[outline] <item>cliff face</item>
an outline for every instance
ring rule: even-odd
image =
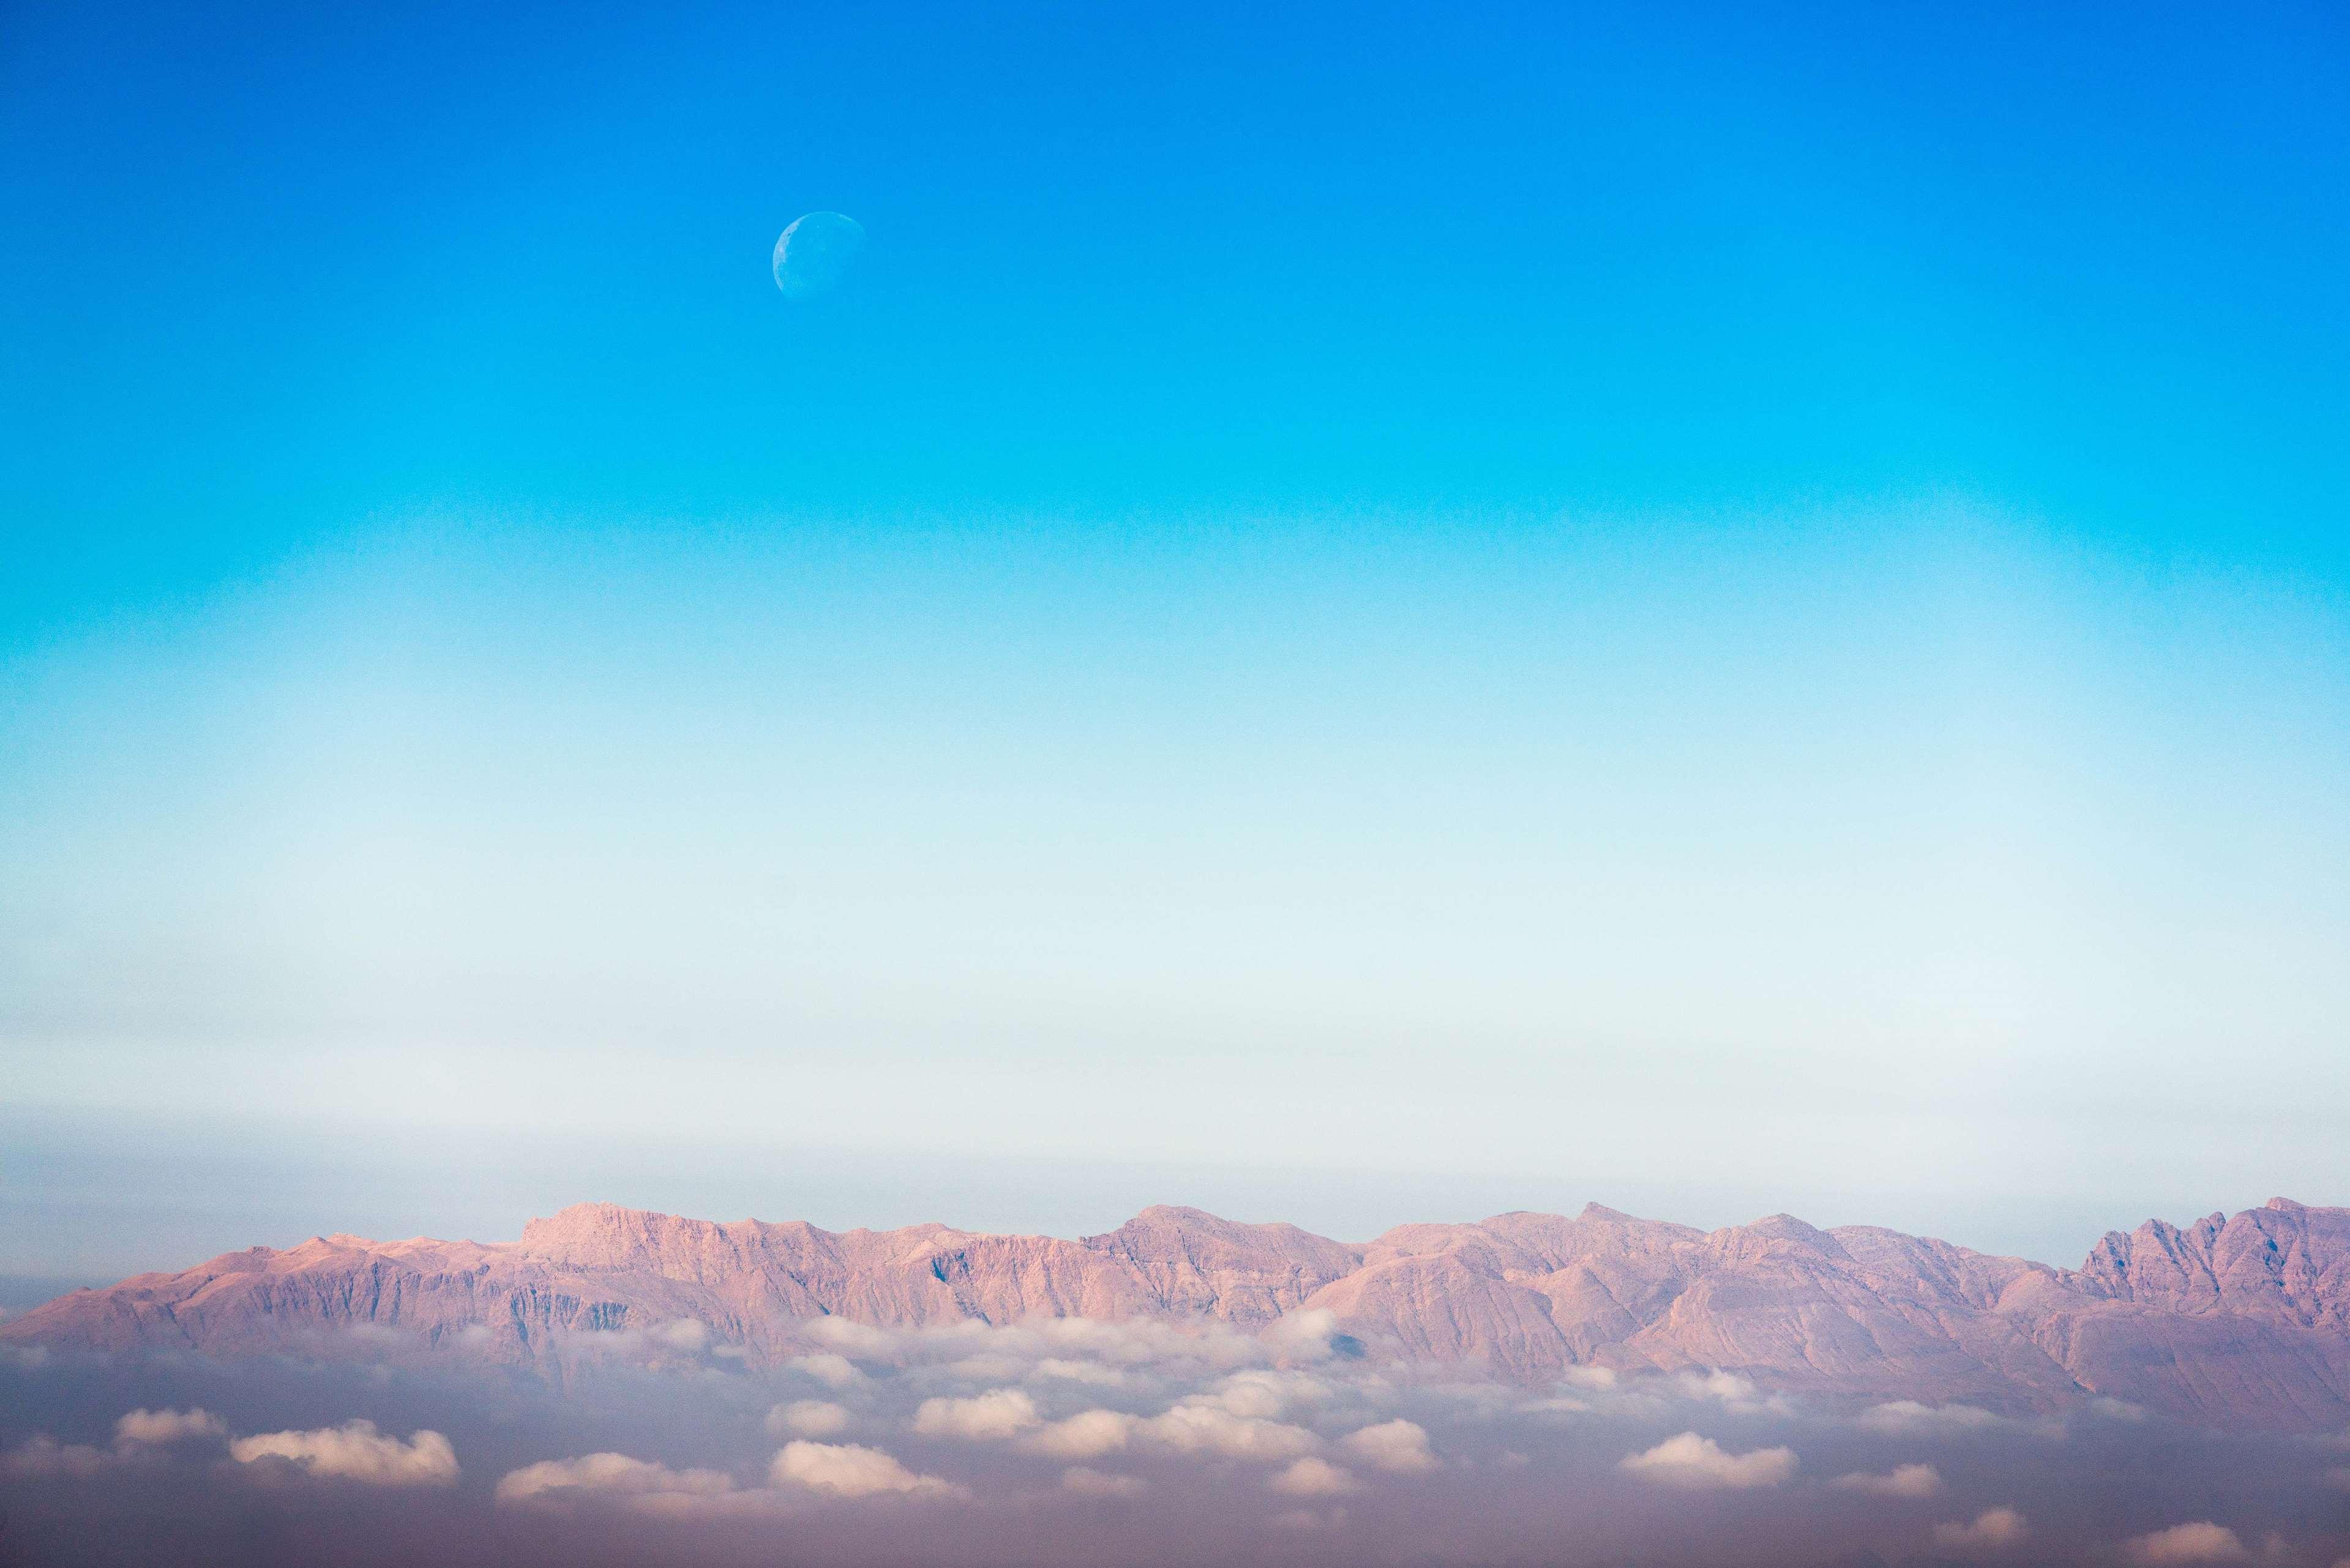
[[[1569,1368],[1733,1370],[1769,1388],[1851,1398],[1962,1401],[2022,1412],[2109,1395],[2189,1421],[2248,1428],[2326,1428],[2350,1423],[2350,1211],[2276,1200],[2255,1211],[2107,1235],[2076,1272],[1866,1227],[1823,1231],[1785,1215],[1709,1233],[1593,1207],[1575,1218],[1513,1212],[1474,1224],[1405,1226],[1356,1247],[1280,1224],[1240,1224],[1185,1208],[1152,1208],[1111,1233],[1078,1240],[979,1234],[936,1225],[834,1233],[802,1223],[714,1223],[589,1203],[531,1223],[513,1244],[321,1238],[281,1252],[261,1248],[62,1298],[0,1326],[0,1342],[111,1352],[168,1347],[214,1355],[383,1353],[388,1346],[517,1365],[556,1366],[591,1333],[634,1334],[653,1353],[714,1343],[762,1362],[805,1349],[806,1320],[829,1317],[886,1329],[1050,1317],[1215,1319],[1252,1332],[1300,1311],[1324,1311],[1373,1355],[1478,1364],[1497,1376],[1541,1383]]]

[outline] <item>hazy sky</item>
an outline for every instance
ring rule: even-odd
[[[0,1272],[66,1266],[59,1220],[141,1200],[158,1143],[230,1123],[703,1152],[697,1200],[776,1218],[790,1191],[724,1179],[732,1148],[1179,1168],[1524,1179],[1529,1206],[1677,1193],[1706,1221],[1795,1204],[2020,1246],[2019,1205],[2108,1206],[2110,1223],[2290,1195],[2349,1202],[2350,1041],[2350,33],[2338,8],[1719,11],[710,8],[657,19],[546,11],[165,10],[28,5],[0,42],[0,1007],[14,1132]],[[775,234],[817,207],[857,216],[869,241],[841,290],[788,302],[767,274]],[[980,1183],[928,1206],[974,1227],[1055,1218]],[[917,1218],[877,1173],[872,1219]],[[853,1174],[816,1219],[858,1220]]]

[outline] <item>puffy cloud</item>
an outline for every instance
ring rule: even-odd
[[[1260,1338],[1281,1357],[1291,1360],[1322,1360],[1335,1355],[1338,1340],[1336,1314],[1324,1308],[1288,1313],[1265,1329]]]
[[[769,1434],[786,1437],[816,1438],[834,1436],[847,1430],[854,1419],[851,1411],[837,1403],[812,1398],[776,1404],[768,1412],[764,1424]]]
[[[1059,1379],[1106,1386],[1121,1386],[1128,1380],[1124,1369],[1092,1361],[1054,1357],[1049,1357],[1037,1362],[1030,1373],[1033,1377]]]
[[[1652,1482],[1690,1490],[1744,1490],[1781,1485],[1797,1472],[1797,1458],[1791,1449],[1782,1447],[1763,1449],[1742,1454],[1731,1454],[1711,1439],[1691,1431],[1675,1436],[1645,1451],[1625,1457],[1619,1468]]]
[[[1723,1370],[1701,1372],[1691,1370],[1676,1374],[1672,1382],[1677,1392],[1689,1398],[1715,1400],[1727,1404],[1748,1404],[1757,1400],[1757,1386],[1745,1376]]]
[[[1938,1495],[1943,1488],[1942,1479],[1933,1466],[1921,1463],[1898,1465],[1890,1473],[1883,1475],[1857,1472],[1840,1475],[1829,1483],[1835,1488],[1876,1495],[1911,1499],[1924,1499]]]
[[[1149,1483],[1140,1478],[1114,1474],[1082,1466],[1074,1466],[1063,1470],[1061,1484],[1067,1490],[1087,1496],[1128,1498],[1138,1496],[1149,1490]]]
[[[646,1332],[649,1338],[670,1349],[689,1353],[699,1353],[708,1345],[711,1334],[708,1325],[696,1320],[680,1319],[650,1328]]]
[[[1361,1483],[1348,1471],[1326,1460],[1309,1456],[1296,1460],[1268,1481],[1270,1489],[1286,1495],[1300,1497],[1325,1497],[1347,1495],[1361,1490]]]
[[[407,1442],[380,1432],[372,1422],[359,1418],[338,1428],[284,1431],[240,1438],[229,1445],[232,1459],[247,1465],[272,1459],[284,1460],[312,1475],[385,1486],[447,1485],[455,1482],[460,1469],[449,1440],[438,1431],[420,1430]]]
[[[837,1445],[801,1440],[791,1442],[776,1454],[771,1466],[771,1478],[779,1485],[793,1486],[847,1499],[889,1495],[931,1498],[967,1498],[967,1490],[940,1478],[913,1472],[884,1450],[859,1445]]]
[[[864,1376],[855,1365],[844,1355],[829,1352],[818,1352],[788,1358],[783,1365],[784,1370],[799,1374],[834,1389],[844,1389],[864,1380]]]
[[[2126,1554],[2135,1563],[2157,1568],[2176,1564],[2233,1563],[2249,1561],[2251,1554],[2234,1531],[2208,1521],[2184,1523],[2132,1539],[2125,1547]]]
[[[924,1401],[916,1413],[913,1428],[921,1435],[984,1441],[1005,1440],[1037,1428],[1041,1419],[1034,1399],[1023,1390],[1002,1387],[970,1398],[934,1397]]]
[[[2031,1533],[2025,1518],[2013,1508],[2002,1506],[1985,1510],[1970,1521],[1948,1521],[1936,1525],[1932,1538],[1942,1548],[1965,1552],[1997,1552],[2019,1544]]]
[[[1320,1379],[1303,1373],[1253,1369],[1230,1375],[1212,1390],[1191,1397],[1191,1403],[1217,1405],[1233,1415],[1253,1418],[1275,1418],[1297,1406],[1322,1402],[1331,1396],[1330,1386]]]
[[[1139,1425],[1140,1433],[1158,1444],[1180,1453],[1209,1453],[1225,1457],[1277,1463],[1305,1456],[1319,1447],[1319,1439],[1302,1428],[1261,1418],[1237,1416],[1217,1405],[1186,1402]]]
[[[673,1470],[665,1466],[614,1452],[600,1452],[572,1459],[545,1461],[514,1470],[499,1480],[494,1494],[498,1502],[556,1501],[589,1494],[617,1495],[633,1500],[659,1497],[710,1497],[732,1491],[734,1482],[725,1473],[706,1469]]]
[[[1855,1423],[1870,1431],[1901,1435],[1938,1431],[1951,1432],[1978,1431],[2004,1425],[2002,1418],[1987,1409],[1964,1404],[1932,1406],[1907,1399],[1882,1403],[1863,1411]]]
[[[1440,1462],[1432,1451],[1425,1428],[1409,1420],[1399,1418],[1358,1429],[1341,1439],[1337,1446],[1351,1458],[1379,1469],[1400,1473],[1432,1470],[1440,1468]]]
[[[118,1448],[163,1446],[198,1439],[215,1439],[226,1437],[226,1427],[220,1417],[200,1408],[151,1410],[142,1407],[125,1414],[117,1422],[114,1439]]]
[[[807,1324],[807,1333],[835,1351],[862,1356],[887,1356],[896,1348],[899,1335],[884,1329],[854,1322],[837,1315],[827,1315],[815,1319]]]
[[[1139,1417],[1121,1412],[1097,1408],[1085,1411],[1044,1428],[1025,1439],[1024,1446],[1035,1452],[1057,1458],[1077,1459],[1097,1458],[1126,1449],[1139,1423]]]

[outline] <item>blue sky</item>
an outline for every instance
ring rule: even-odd
[[[0,576],[0,1007],[21,1104],[92,1147],[158,1147],[171,1116],[907,1151],[935,1157],[1506,1177],[1534,1206],[1633,1194],[1721,1220],[1789,1204],[2042,1247],[2018,1207],[2342,1200],[2350,773],[2350,29],[2336,8],[1644,8],[919,9],[154,9],[28,5],[0,36],[0,473],[12,568]],[[767,276],[783,224],[826,207],[856,216],[869,242],[844,288],[795,304]],[[22,1271],[76,1265],[37,1173],[5,1195]],[[1112,1223],[984,1192],[958,1222]],[[746,1187],[736,1208],[781,1214],[793,1193]]]

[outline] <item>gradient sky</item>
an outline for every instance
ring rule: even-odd
[[[1466,8],[720,7],[151,8],[23,4],[0,26],[0,1023],[10,1061],[0,1272],[100,1267],[72,1232],[139,1208],[231,1127],[302,1201],[222,1210],[191,1174],[144,1255],[384,1223],[513,1233],[440,1185],[321,1179],[317,1142],[639,1151],[577,1193],[478,1154],[478,1193],[675,1201],[824,1220],[1107,1226],[1139,1179],[1035,1191],[1036,1168],[1147,1170],[1243,1214],[1371,1228],[1439,1198],[1570,1208],[1591,1197],[1711,1222],[1790,1207],[2060,1254],[2106,1224],[2350,1189],[2350,26],[2339,7]],[[869,244],[838,293],[788,303],[766,274],[775,234],[818,207],[857,216]],[[909,1197],[905,1161],[959,1173]]]

